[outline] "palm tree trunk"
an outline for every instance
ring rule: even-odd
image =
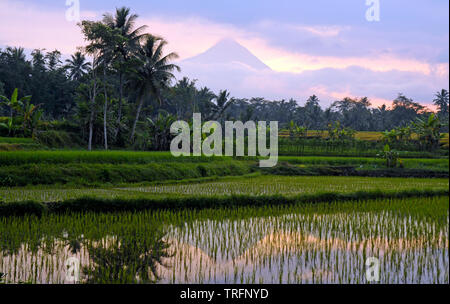
[[[103,73],[104,81],[104,114],[103,118],[104,122],[104,142],[105,150],[108,150],[108,145],[107,126],[107,112],[108,106],[107,101],[108,101],[107,97],[106,78],[106,67],[105,65]]]
[[[135,132],[137,123],[139,119],[140,112],[142,108],[144,99],[145,98],[141,97],[140,100],[137,110],[135,119],[133,125],[131,134],[130,138],[130,142],[133,142]]]
[[[96,89],[96,77],[94,69],[93,71],[93,85],[91,99],[91,111],[89,121],[89,133],[88,146],[88,150],[91,151],[92,149],[93,128],[94,122],[95,107]],[[93,62],[95,62],[95,57],[94,60]]]
[[[122,116],[122,107],[123,89],[123,74],[120,70],[119,75],[119,94],[118,111],[118,115],[116,125],[117,123],[117,127],[115,130],[114,136],[114,140],[117,140],[117,137],[120,131],[120,124]]]

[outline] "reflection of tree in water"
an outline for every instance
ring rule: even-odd
[[[157,271],[158,267],[168,267],[163,261],[164,258],[168,258],[172,256],[168,251],[169,244],[163,240],[164,234],[161,230],[144,231],[133,228],[128,232],[102,241],[98,244],[86,243],[86,247],[88,251],[92,263],[88,266],[83,267],[83,273],[86,278],[86,283],[156,283],[160,278]]]

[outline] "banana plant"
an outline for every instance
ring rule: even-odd
[[[14,123],[14,119],[10,117],[9,116],[7,123],[0,123],[0,127],[4,128],[8,130],[8,136],[14,136],[17,129],[17,127]]]
[[[383,151],[377,154],[377,158],[378,157],[385,160],[386,162],[386,166],[389,168],[393,168],[397,167],[399,157],[399,153],[396,151],[391,149],[389,145],[387,143],[384,147]]]
[[[158,115],[156,120],[152,120],[151,118],[147,118],[147,121],[150,127],[153,138],[153,145],[156,150],[163,150],[167,149],[170,145],[170,141],[171,137],[170,128],[172,124],[177,119],[172,115],[165,111],[161,110]]]
[[[31,100],[31,96],[25,96],[19,99],[18,98],[18,89],[16,88],[13,92],[11,98],[8,98],[4,96],[0,96],[0,101],[2,101],[10,110],[10,118],[13,118],[14,111],[19,112],[21,111],[25,104]]]
[[[34,136],[36,127],[37,127],[39,121],[43,114],[43,111],[38,109],[42,106],[42,104],[36,105],[30,103],[27,103],[22,107],[21,112],[22,116],[23,114],[23,130],[25,135],[30,135]]]
[[[419,136],[419,140],[423,146],[430,150],[433,150],[439,148],[439,144],[440,140],[443,136],[440,132],[442,125],[439,118],[436,114],[432,113],[427,119],[423,119],[417,118],[415,122],[413,122],[413,127],[415,131]]]
[[[290,136],[291,138],[298,137],[306,137],[307,133],[307,127],[303,126],[299,126],[292,120],[291,119],[289,126],[289,130]]]

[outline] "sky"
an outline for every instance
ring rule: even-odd
[[[164,37],[168,42],[167,51],[175,51],[180,55],[179,62],[183,72],[178,77],[187,76],[198,79],[198,86],[207,86],[215,90],[228,89],[234,97],[262,97],[279,100],[293,98],[302,104],[309,95],[317,94],[324,106],[345,96],[356,97],[368,96],[374,105],[389,104],[400,92],[422,104],[431,104],[436,92],[449,86],[449,0],[379,0],[379,21],[368,21],[365,13],[375,5],[364,0],[321,0],[309,1],[287,0],[201,0],[133,1],[101,0],[95,1],[79,0],[81,19],[100,20],[105,12],[114,12],[116,7],[126,6],[139,16],[138,25],[147,25],[150,33]],[[76,22],[66,16],[67,9],[74,8],[74,0],[57,0],[0,0],[0,48],[7,46],[23,46],[29,53],[33,48],[59,49],[66,57],[85,43]],[[185,60],[206,51],[224,38],[233,39],[262,61],[270,70],[261,71],[232,65],[215,65],[189,66]]]

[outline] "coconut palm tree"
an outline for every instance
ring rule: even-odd
[[[171,80],[176,77],[171,73],[175,70],[180,71],[180,69],[177,65],[169,63],[172,59],[178,58],[177,53],[170,53],[167,55],[163,55],[163,49],[167,42],[161,38],[152,36],[148,36],[144,44],[139,51],[138,57],[141,62],[141,64],[131,76],[128,83],[130,88],[137,94],[139,102],[135,118],[130,136],[130,141],[133,141],[137,124],[144,101],[151,96],[156,99],[161,103],[160,95],[161,89],[165,88],[169,85]]]
[[[216,97],[216,103],[214,106],[214,112],[213,119],[215,120],[220,119],[225,111],[230,105],[234,103],[234,98],[228,98],[230,97],[230,93],[226,90],[221,90],[217,96]]]
[[[432,113],[428,117],[427,119],[416,118],[416,122],[413,122],[413,127],[415,131],[419,136],[419,140],[424,147],[429,150],[434,150],[439,148],[439,144],[440,140],[443,136],[440,132],[442,125],[439,118],[436,114]]]
[[[16,61],[25,61],[26,59],[25,51],[24,48],[20,47],[7,47],[6,50],[7,55],[11,58]]]
[[[435,95],[435,99],[433,101],[435,106],[436,105],[437,106],[439,111],[439,115],[442,120],[444,120],[444,119],[448,121],[449,111],[449,93],[447,90],[443,89],[441,91],[436,93]]]
[[[158,151],[166,151],[170,146],[170,141],[172,137],[170,130],[172,123],[176,121],[176,117],[172,115],[166,111],[160,110],[157,118],[152,120],[151,118],[147,118],[147,121],[150,127],[151,133],[153,137],[153,142],[152,144],[154,149]]]
[[[97,63],[93,67],[93,72],[97,69],[101,70],[103,73],[104,105],[104,118],[103,116],[104,124],[104,145],[106,150],[108,149],[107,122],[108,103],[106,81],[107,75],[107,71],[111,63],[114,59],[114,51],[118,42],[123,39],[117,34],[117,30],[112,29],[108,26],[101,22],[83,21],[81,24],[82,30],[86,40],[87,40],[91,43],[84,48],[86,53],[92,55],[98,59],[93,62]]]
[[[73,80],[79,80],[85,75],[88,73],[90,67],[90,63],[86,61],[86,59],[84,55],[80,52],[76,52],[75,54],[71,55],[71,59],[67,59],[66,62],[67,63],[65,67],[69,70],[69,78]]]
[[[116,138],[120,130],[120,125],[122,117],[123,83],[124,81],[124,75],[128,67],[128,64],[133,55],[137,53],[140,47],[140,43],[148,34],[143,33],[147,26],[141,26],[136,28],[135,25],[138,15],[130,13],[130,8],[124,7],[116,9],[115,15],[109,14],[104,14],[103,23],[118,34],[121,39],[116,39],[114,46],[114,63],[116,63],[119,76],[119,95],[118,106],[117,127],[114,135]]]

